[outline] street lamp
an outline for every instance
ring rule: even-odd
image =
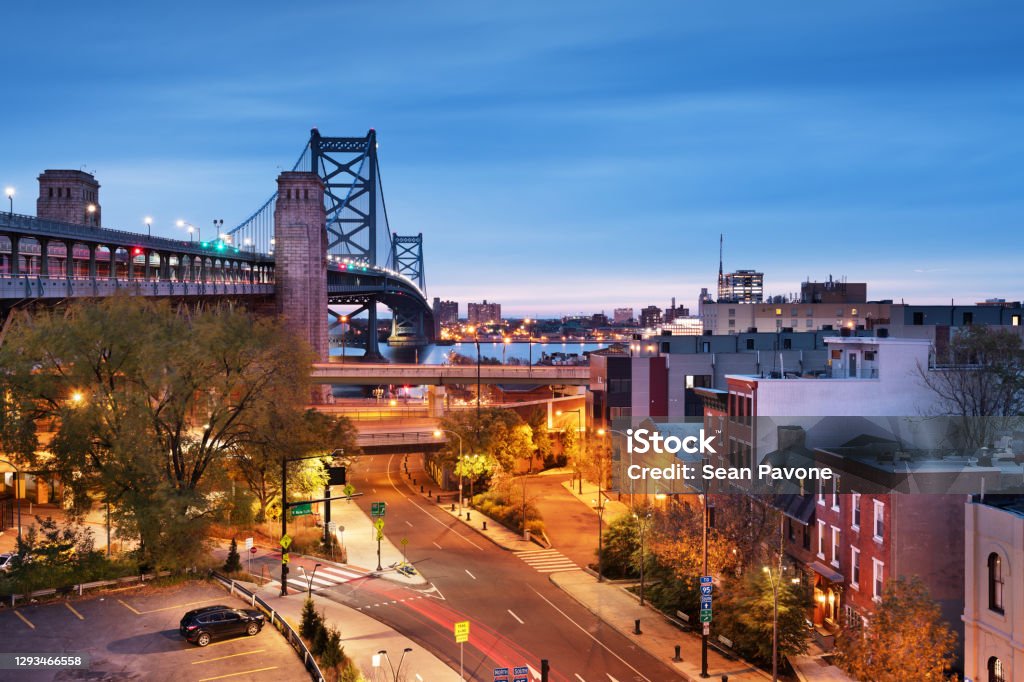
[[[15,190],[12,186],[5,187],[5,193],[9,201],[9,212],[13,217],[13,198],[15,194]]]
[[[341,361],[343,364],[346,360],[346,351],[347,331],[346,326],[349,320],[348,315],[342,315],[338,320],[341,324],[342,352]]]
[[[506,364],[506,351],[512,340],[508,337],[503,337],[503,346],[502,365]]]
[[[14,469],[14,499],[17,509],[17,524],[18,534],[17,536],[19,549],[20,549],[22,540],[21,503],[19,496],[19,483],[20,471],[10,460],[4,459],[0,459],[0,463],[4,463],[10,466]]]
[[[586,444],[586,432],[582,422],[581,408],[578,408],[574,410],[569,410],[565,412],[575,413],[578,421],[578,430],[583,431],[582,444],[585,452]],[[579,476],[579,495],[583,493],[582,487],[583,479],[582,471],[579,470],[578,462],[579,456],[574,457],[574,468]],[[556,415],[560,416],[565,413],[561,410],[556,411]]]
[[[773,596],[773,631],[772,654],[772,678],[773,682],[777,682],[778,678],[778,587],[774,576],[770,567],[763,565],[763,572],[767,574],[772,588]]]
[[[95,226],[95,216],[97,209],[95,204],[89,203],[86,208],[88,220],[87,223]]]
[[[316,570],[323,564],[319,563],[316,563],[312,572],[312,574],[307,576],[305,569],[301,565],[299,568],[307,582],[307,595],[311,600],[312,594],[312,583],[315,577]]]
[[[378,651],[378,655],[383,655],[387,661],[391,669],[394,682],[399,682],[399,676],[405,656],[413,650],[407,646],[403,651],[398,668],[396,669],[391,662],[387,650],[382,649]]]
[[[481,409],[481,357],[479,337],[479,329],[475,326],[469,326],[468,331],[474,335],[474,340],[476,348],[477,360],[476,364],[477,372],[477,422],[476,426],[478,439],[479,440],[480,417]]]
[[[598,547],[598,582],[603,582],[603,514],[605,510],[604,500],[601,495],[601,490],[599,485],[598,497],[595,508],[597,512],[599,520]]]
[[[645,547],[644,543],[647,526],[650,520],[651,510],[647,507],[640,514],[634,513],[634,517],[640,525],[640,556],[641,560],[640,571],[640,605],[643,606],[645,602]]]
[[[151,236],[151,226],[153,221],[152,217],[147,216],[146,218],[145,216],[144,222],[147,228],[147,234],[150,238]]]
[[[435,438],[440,438],[443,433],[448,433],[457,437],[459,441],[459,461],[462,461],[463,453],[463,440],[460,434],[450,430],[440,429],[435,429],[433,433]],[[461,517],[463,506],[462,490],[463,492],[462,474],[462,470],[460,467],[459,486],[459,512]]]
[[[528,335],[529,355],[529,367],[528,374],[532,374],[532,350],[533,338],[532,329],[530,326],[531,322],[531,318],[525,318],[524,323]]]

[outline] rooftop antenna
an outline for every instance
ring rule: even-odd
[[[720,253],[718,277],[718,295],[720,298],[724,281],[723,274],[723,254],[724,234],[720,232]]]

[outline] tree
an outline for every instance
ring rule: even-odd
[[[531,428],[514,411],[497,408],[481,409],[479,421],[475,410],[467,410],[449,415],[441,421],[441,428],[460,435],[463,455],[481,454],[490,456],[503,471],[513,471],[516,460],[532,458],[534,450]],[[459,455],[460,449],[460,438],[450,438],[440,453],[439,460],[454,466]]]
[[[59,475],[72,495],[73,512],[84,513],[96,498],[111,503],[120,534],[137,536],[141,564],[182,565],[204,551],[197,541],[224,498],[211,486],[232,450],[260,434],[258,414],[267,403],[298,410],[308,400],[311,351],[276,322],[261,320],[227,305],[192,311],[137,297],[115,296],[96,302],[74,303],[61,314],[50,310],[14,320],[0,353],[2,394],[12,396],[3,429],[25,434],[30,424],[49,423],[54,432],[45,454],[40,451],[37,434],[15,441],[22,459]]]
[[[318,658],[324,655],[328,645],[329,636],[329,632],[322,614],[320,615],[319,626],[313,636],[310,651]]]
[[[775,580],[778,597],[778,656],[780,662],[787,656],[807,652],[808,634],[806,626],[806,614],[811,605],[810,597],[805,587],[783,576],[773,567],[773,576],[759,569],[748,570],[742,579],[729,581],[729,588],[716,600],[717,618],[720,630],[733,641],[737,652],[755,662],[770,666],[772,654],[775,597],[770,579]]]
[[[321,655],[321,666],[328,671],[332,671],[336,673],[338,668],[345,662],[345,657],[341,645],[341,635],[339,630],[333,627],[327,628],[327,635],[323,653]]]
[[[313,600],[307,597],[304,601],[303,609],[301,613],[300,632],[300,636],[311,642],[316,633],[322,625],[322,620],[320,614],[315,610],[315,606]]]
[[[955,660],[956,636],[942,619],[939,605],[931,599],[928,590],[919,577],[890,579],[886,584],[881,602],[866,628],[856,626],[845,629],[837,641],[840,664],[855,678],[877,682],[901,682],[905,680],[931,680],[938,681],[957,678],[947,673]]]
[[[257,423],[252,433],[252,437],[241,442],[232,450],[230,458],[233,475],[242,481],[256,497],[258,508],[255,521],[265,522],[270,504],[280,498],[281,478],[281,457],[296,458],[322,453],[325,458],[297,461],[289,464],[290,497],[309,496],[321,492],[327,480],[325,465],[330,463],[330,453],[341,448],[347,456],[361,453],[356,441],[356,429],[348,418],[331,416],[312,410],[301,412],[273,404],[266,404],[256,416]]]
[[[239,571],[241,568],[240,556],[237,547],[237,542],[233,537],[230,543],[229,550],[226,560],[223,566],[224,572],[229,574]]]
[[[998,433],[1020,422],[1019,416],[1024,412],[1024,350],[1019,336],[1010,330],[973,325],[960,330],[951,338],[948,350],[936,359],[936,368],[919,367],[923,381],[937,397],[939,403],[933,413],[957,417],[960,434],[960,446],[970,453],[983,446],[990,446]]]

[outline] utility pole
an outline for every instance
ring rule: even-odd
[[[281,511],[281,539],[287,537],[287,517],[288,513],[287,494],[287,467],[288,459],[282,455],[281,465],[282,467],[282,481],[281,496],[282,500]],[[287,596],[287,579],[289,571],[287,552],[287,548],[282,546],[281,583],[281,589],[280,596]]]
[[[709,575],[708,570],[708,497],[707,486],[705,486],[703,497],[702,529],[703,535],[703,575]],[[702,627],[701,668],[700,676],[705,679],[709,677],[708,670],[708,629]]]

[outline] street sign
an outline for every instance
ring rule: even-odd
[[[496,677],[505,676],[509,675],[509,668],[493,668],[493,676]]]
[[[337,531],[337,523],[333,521],[329,521],[327,525],[328,533],[334,535]]]
[[[288,564],[290,560],[289,554],[286,552],[282,554],[282,563],[284,564]]]
[[[708,608],[706,609],[701,609],[700,611],[700,615],[703,616],[710,616],[712,612],[712,609]]]
[[[712,619],[712,617],[710,613],[706,614],[706,615],[702,613],[700,617],[700,622],[705,623],[710,623]]]
[[[382,531],[383,530],[378,529],[376,533],[376,540],[379,542],[383,540],[384,539],[384,535]]]
[[[332,466],[328,468],[328,477],[329,475],[328,485],[332,486],[339,485],[346,485],[346,467],[342,466]]]
[[[462,621],[460,622],[456,622],[453,627],[455,639],[456,643],[463,643],[469,641],[470,621]]]
[[[700,609],[711,609],[712,599],[709,595],[708,597],[702,596],[700,600]]]
[[[700,583],[703,584],[708,584],[713,583],[713,577],[711,576],[700,576]]]
[[[343,495],[351,497],[356,491],[355,487],[351,484],[346,484],[343,489]],[[351,500],[348,501],[351,502]]]
[[[374,523],[374,527],[379,531],[380,531],[384,528],[385,523],[383,518],[378,518]]]
[[[371,516],[381,517],[385,516],[386,510],[386,503],[382,501],[380,502],[371,502]]]
[[[250,537],[249,537],[245,539],[245,548],[248,550],[252,550],[254,547],[254,538]]]
[[[312,510],[311,503],[304,503],[291,507],[290,512],[293,517],[299,516],[312,515]]]
[[[527,677],[515,677],[517,678],[513,678],[513,682],[529,682],[529,678]]]
[[[710,634],[710,623],[703,623],[703,629],[702,634],[706,636]]]
[[[249,551],[252,555],[253,554],[257,553],[257,549],[255,547],[251,547]]]
[[[518,666],[513,668],[513,675],[529,675],[529,671],[528,667],[524,666]]]
[[[713,585],[701,585],[700,590],[702,595],[711,595],[713,590]]]
[[[293,538],[286,534],[281,537],[280,545],[283,549],[287,550],[291,543]]]

